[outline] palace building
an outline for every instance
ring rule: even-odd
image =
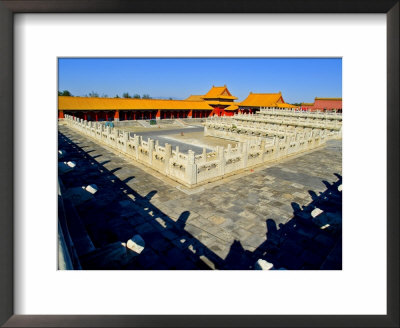
[[[59,118],[63,118],[65,113],[67,114],[90,121],[129,120],[146,119],[164,119],[187,118],[202,118],[215,115],[220,116],[226,115],[224,109],[232,104],[237,97],[232,96],[226,86],[220,87],[213,86],[205,95],[192,95],[184,100],[135,99],[131,98],[103,98],[81,97],[74,97],[58,96],[58,102]],[[227,115],[233,115],[229,111]]]
[[[302,111],[303,110],[312,110],[314,105],[314,103],[301,103],[300,107]]]
[[[220,87],[213,86],[205,95],[192,95],[185,99],[187,101],[191,101],[204,102],[211,106],[213,110],[210,114],[210,116],[222,116],[233,115],[232,111],[226,111],[225,109],[230,106],[234,104],[234,100],[239,98],[233,96],[229,91],[225,84],[224,86]]]
[[[301,106],[300,106],[302,110],[319,111],[329,111],[342,112],[342,98],[326,98],[316,97],[314,103],[301,103]]]
[[[59,96],[58,100],[59,118],[63,118],[65,113],[67,114],[90,121],[128,120],[149,119],[167,119],[176,118],[207,117],[214,109],[205,102],[199,102],[176,100],[142,99],[122,98],[102,98],[80,97],[71,97]]]
[[[260,110],[260,108],[282,108],[286,109],[291,108],[297,108],[297,106],[291,105],[284,102],[281,92],[277,93],[254,93],[250,92],[249,96],[245,100],[238,104],[238,111],[241,113],[254,113]]]
[[[131,98],[106,98],[84,97],[62,96],[58,96],[58,118],[64,118],[64,114],[66,114],[89,121],[95,121],[157,119],[198,118],[205,118],[211,116],[232,116],[238,113],[254,113],[258,111],[262,108],[279,108],[286,109],[299,107],[285,103],[281,93],[250,93],[246,99],[241,102],[235,102],[238,98],[231,94],[226,85],[222,86],[213,86],[205,95],[192,95],[184,100],[137,99]],[[341,111],[341,98],[316,98],[311,110],[330,110],[333,108]]]
[[[342,112],[342,98],[320,98],[316,97],[314,103],[313,110],[322,111],[333,111]]]

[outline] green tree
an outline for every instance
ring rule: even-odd
[[[113,98],[120,98],[118,94]]]
[[[93,91],[89,93],[89,97],[99,97],[99,94]]]
[[[131,98],[131,97],[128,92],[126,92],[122,94],[122,97],[125,98]]]
[[[142,97],[142,99],[151,99],[151,98],[149,94],[144,94]]]
[[[65,91],[60,92],[62,91],[58,91],[58,95],[61,96],[72,96],[72,94],[67,90],[63,90]]]
[[[140,99],[141,98],[139,94],[135,94],[134,93],[133,98],[138,99]]]

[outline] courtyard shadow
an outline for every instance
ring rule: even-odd
[[[126,184],[135,176],[130,176],[124,179],[118,178],[114,173],[122,168],[107,169],[105,166],[110,160],[98,162],[94,160],[98,155],[92,157],[88,154],[93,151],[86,146],[84,151],[78,144],[59,131],[59,148],[67,151],[63,161],[74,161],[78,164],[74,169],[61,177],[64,190],[94,184],[99,188],[92,199],[75,206],[76,211],[82,223],[81,231],[70,230],[70,234],[75,243],[79,243],[82,235],[86,233],[95,247],[94,251],[78,254],[82,269],[100,270],[115,269],[177,269],[181,270],[214,269],[222,267],[223,260],[203,244],[191,234],[185,230],[187,220],[190,215],[190,211],[184,211],[176,218],[171,218],[152,204],[152,200],[157,194],[157,190],[151,190],[145,195],[141,195]],[[145,248],[139,256],[130,251],[123,245],[135,235],[140,235],[145,243]],[[70,227],[77,226],[67,216],[67,222]]]
[[[246,251],[238,240],[233,243],[224,264],[224,269],[253,269],[256,262],[261,259],[266,261],[273,265],[273,269],[302,270],[342,270],[342,194],[338,188],[342,183],[342,178],[339,174],[335,174],[338,179],[335,183],[323,182],[328,189],[319,194],[309,189],[309,193],[313,201],[304,207],[295,202],[291,203],[293,210],[293,216],[286,224],[278,224],[271,218],[266,220],[266,241],[260,245],[252,252]]]
[[[127,184],[134,176],[121,179],[114,174],[122,168],[107,169],[104,165],[110,163],[110,159],[98,163],[95,159],[100,155],[92,156],[88,153],[95,151],[86,146],[84,150],[78,146],[79,142],[74,142],[65,135],[59,132],[59,149],[64,149],[67,153],[64,160],[76,161],[77,167],[61,178],[65,189],[95,184],[100,188],[93,198],[84,203],[77,205],[76,209],[85,231],[95,247],[94,251],[78,254],[83,269],[99,270],[112,269],[190,270],[205,269],[244,270],[254,269],[257,261],[261,259],[271,263],[274,269],[303,270],[331,269],[340,271],[342,263],[341,239],[342,219],[342,195],[338,188],[342,182],[341,175],[335,174],[338,179],[334,184],[324,181],[327,189],[319,194],[309,189],[312,202],[303,207],[296,203],[292,202],[293,216],[287,223],[277,225],[273,219],[266,218],[266,240],[253,251],[246,250],[238,239],[233,242],[225,259],[221,258],[186,230],[190,211],[184,211],[177,217],[170,217],[154,205],[152,200],[157,198],[157,190],[149,190],[146,195],[141,195]],[[143,252],[138,255],[128,251],[122,244],[137,234],[143,238],[145,245]],[[70,231],[73,239],[75,231]]]

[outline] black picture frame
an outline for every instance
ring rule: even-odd
[[[222,0],[187,1],[183,0],[140,0],[136,1],[110,0],[75,1],[71,0],[40,0],[36,1],[0,0],[0,105],[1,117],[13,118],[13,18],[15,13],[183,13],[385,13],[387,18],[387,251],[387,315],[302,315],[280,316],[282,315],[226,316],[222,315],[204,316],[171,315],[167,316],[131,316],[127,315],[111,316],[67,315],[14,315],[13,299],[13,209],[15,197],[13,193],[13,119],[0,119],[0,126],[0,276],[0,323],[6,327],[109,327],[156,327],[160,326],[183,327],[196,327],[200,326],[215,327],[339,327],[399,327],[399,204],[399,48],[399,0],[393,0]]]

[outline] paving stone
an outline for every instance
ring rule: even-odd
[[[165,230],[165,229],[161,231],[162,236],[171,241],[172,241],[178,238],[178,235],[173,232],[170,230]]]
[[[145,269],[148,269],[154,266],[157,262],[161,260],[159,256],[152,250],[149,248],[147,249],[146,249],[139,255],[137,260],[140,265]]]
[[[177,248],[173,248],[166,253],[166,258],[164,259],[165,263],[167,263],[170,268],[172,267],[177,269],[185,263],[189,261],[186,256],[182,251]]]
[[[252,234],[252,233],[242,228],[238,227],[237,228],[229,232],[235,239],[240,240],[245,240],[251,236]]]
[[[226,244],[222,242],[218,239],[215,239],[211,244],[207,245],[208,249],[218,256],[223,259],[226,257],[229,252],[229,248]]]
[[[213,217],[209,217],[208,220],[212,222],[213,224],[220,225],[226,221],[226,219],[222,217],[218,216],[211,216]]]
[[[142,234],[153,231],[155,231],[155,229],[151,224],[147,222],[135,227],[135,230],[138,232],[136,233]]]
[[[266,240],[266,236],[265,235],[261,235],[251,234],[249,237],[243,240],[243,245],[247,245],[256,248],[263,244]]]
[[[196,237],[200,236],[203,232],[203,230],[193,225],[186,225],[185,227],[185,231],[195,237]]]

